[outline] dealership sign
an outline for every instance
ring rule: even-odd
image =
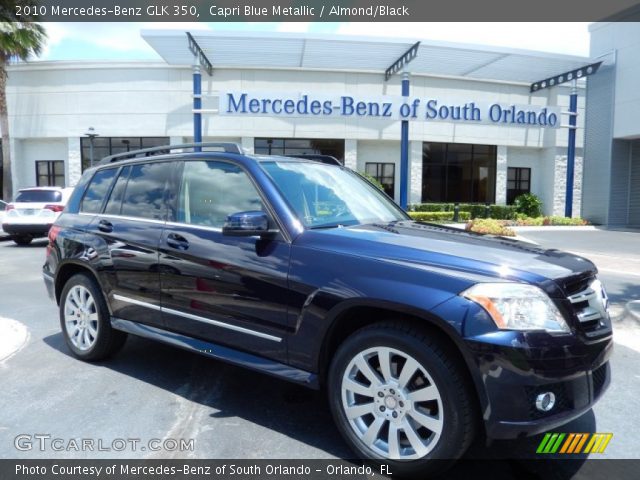
[[[308,93],[288,94],[284,92],[238,92],[220,92],[218,111],[220,115],[262,116],[354,119],[363,118],[369,119],[427,121],[440,121],[527,127],[556,128],[560,126],[560,107],[510,104],[454,98],[424,97],[376,96],[332,95],[324,93],[314,94]]]

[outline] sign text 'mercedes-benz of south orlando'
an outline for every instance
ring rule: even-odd
[[[456,98],[380,96],[359,97],[350,95],[310,94],[311,93],[287,94],[280,92],[220,92],[218,111],[220,115],[332,118],[340,118],[427,121],[442,121],[529,127],[556,128],[560,127],[560,108],[556,106],[534,105],[521,105]]]

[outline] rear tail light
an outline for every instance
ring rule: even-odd
[[[7,204],[5,208],[5,211],[7,211],[15,209],[15,206],[12,204]]]
[[[46,258],[48,258],[51,254],[53,250],[53,246],[57,237],[57,236],[61,229],[61,227],[53,225],[49,230],[48,235],[48,244],[46,248]]]
[[[61,212],[64,210],[64,206],[60,205],[49,204],[44,206],[44,209],[46,209],[50,210],[54,212]]]
[[[61,229],[61,227],[54,225],[49,229],[48,235],[48,239],[50,243],[54,243],[57,237],[57,236]]]

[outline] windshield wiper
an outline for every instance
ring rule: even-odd
[[[322,224],[309,227],[309,229],[313,230],[318,229],[322,229],[341,228],[346,226],[346,225],[339,223],[335,223],[337,224]]]

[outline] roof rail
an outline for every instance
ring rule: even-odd
[[[139,157],[148,157],[156,155],[166,154],[173,150],[184,149],[207,148],[217,149],[226,153],[230,153],[243,154],[242,148],[238,144],[229,142],[206,142],[204,143],[195,143],[168,145],[129,151],[104,157],[98,164],[101,165],[123,160],[131,159]]]

